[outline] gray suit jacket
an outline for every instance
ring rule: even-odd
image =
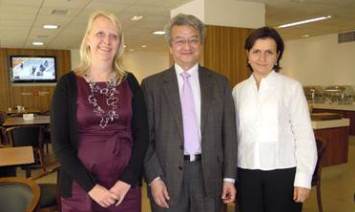
[[[149,77],[143,80],[142,85],[146,100],[150,133],[150,143],[146,155],[144,164],[146,178],[149,183],[158,176],[161,177],[166,184],[170,197],[170,204],[174,204],[182,186],[184,158],[183,160],[184,151],[183,128],[181,107],[179,95],[178,84],[174,67],[162,72]],[[205,68],[200,66],[198,71],[201,91],[201,132],[202,166],[205,191],[208,196],[215,197],[221,194],[223,178],[236,178],[237,154],[237,144],[236,131],[235,110],[230,87],[226,78]]]

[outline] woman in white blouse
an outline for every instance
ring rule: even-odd
[[[317,152],[307,104],[301,84],[296,81],[278,73],[280,69],[279,63],[284,50],[284,43],[277,31],[268,27],[263,27],[251,32],[245,43],[245,48],[247,52],[248,66],[252,73],[248,79],[238,84],[233,90],[233,95],[235,102],[236,110],[238,141],[238,181],[237,185],[239,194],[238,203],[242,212],[297,212],[302,210],[302,204],[309,195],[311,187],[311,181],[317,159]]]

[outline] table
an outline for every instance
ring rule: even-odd
[[[33,150],[32,146],[26,146],[24,147],[12,147],[0,148],[0,177],[3,177],[16,176],[16,166],[22,165],[31,164],[35,162],[34,159]]]
[[[3,127],[8,129],[5,129],[5,132],[12,127],[21,127],[39,125],[40,131],[38,143],[38,145],[40,148],[40,154],[43,159],[44,152],[43,148],[45,128],[50,124],[50,116],[46,115],[36,115],[38,116],[34,116],[34,118],[30,120],[24,120],[23,117],[10,117],[6,118],[3,124]],[[7,139],[5,142],[8,144],[11,143],[11,139]]]
[[[13,110],[8,110],[6,111],[7,115],[19,115],[19,116],[26,113],[38,113],[42,112],[38,109],[27,109],[23,110],[11,109]]]
[[[317,112],[327,112],[343,114],[341,115],[345,118],[346,118],[350,119],[350,123],[349,130],[350,135],[355,135],[355,102],[354,104],[346,105],[326,104],[314,104],[312,105],[313,109],[312,111]]]
[[[10,147],[0,148],[0,167],[20,165],[31,164],[35,162],[34,159],[33,150],[32,146],[26,146],[22,147]]]
[[[34,119],[28,120],[24,120],[23,117],[7,117],[4,122],[3,125],[5,127],[21,126],[30,125],[46,125],[50,124],[50,116],[46,115],[36,115],[38,116],[34,116]]]

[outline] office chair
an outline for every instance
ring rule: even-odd
[[[35,160],[35,164],[27,165],[22,166],[22,168],[26,170],[26,177],[30,177],[31,175],[31,169],[34,169],[41,168],[45,171],[44,155],[43,146],[41,143],[40,132],[40,127],[38,126],[19,126],[17,127],[11,127],[6,129],[6,132],[7,138],[10,143],[13,147],[24,146],[32,146],[34,151]]]
[[[321,162],[325,152],[326,146],[326,141],[323,140],[319,138],[316,138],[316,141],[318,158],[316,166],[312,179],[312,187],[315,186],[316,186],[317,197],[317,201],[318,207],[319,212],[323,212],[322,202],[321,197],[321,170],[322,166]]]
[[[39,206],[37,206],[41,209],[46,209],[50,211],[61,211],[60,203],[59,186],[60,181],[59,183],[60,165],[56,164],[50,168],[46,169],[46,171],[43,171],[37,175],[30,178],[28,178],[34,181],[39,185],[40,189],[40,194]],[[41,180],[44,177],[48,176],[50,174],[55,174],[56,176],[56,183],[42,183]]]
[[[7,142],[5,134],[5,127],[4,129],[3,124],[7,116],[6,112],[2,111],[0,111],[0,144],[4,145],[8,143]]]
[[[23,212],[33,212],[37,209],[40,197],[40,189],[38,185],[34,181],[27,179],[19,177],[10,177],[6,178],[0,178],[0,211]]]

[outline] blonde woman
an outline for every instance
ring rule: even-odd
[[[66,212],[71,211],[113,211],[136,212],[140,211],[141,196],[139,187],[142,170],[142,164],[147,145],[148,132],[145,103],[142,92],[135,77],[121,68],[120,63],[124,43],[121,26],[117,18],[112,13],[99,11],[91,15],[80,49],[81,63],[75,70],[63,76],[57,85],[53,98],[51,114],[51,122],[54,151],[61,165],[60,187],[62,210]]]

